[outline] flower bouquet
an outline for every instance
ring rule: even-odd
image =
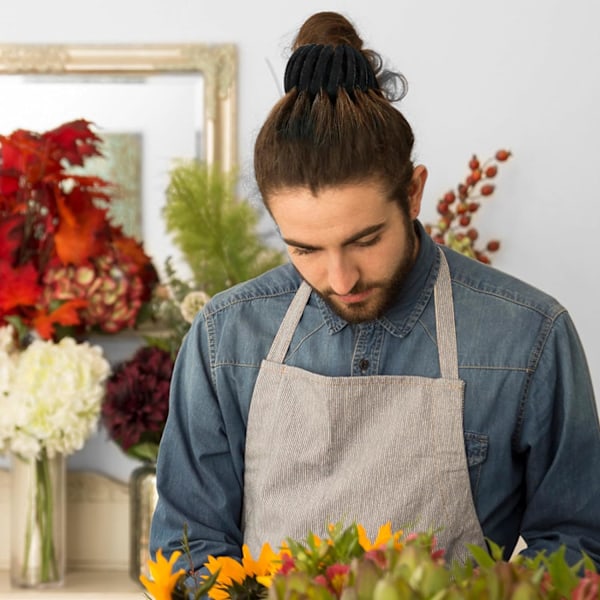
[[[111,199],[111,184],[98,177],[71,173],[70,168],[83,166],[88,158],[101,155],[102,139],[93,132],[89,122],[80,118],[43,133],[18,130],[9,135],[0,135],[0,297],[0,325],[10,323],[17,327],[22,338],[32,331],[44,339],[59,339],[67,335],[79,336],[93,330],[110,333],[134,326],[157,281],[157,275],[150,259],[136,240],[123,234],[122,228],[112,223],[108,215],[108,205]]]
[[[86,440],[96,430],[106,379],[111,371],[100,347],[78,342],[69,336],[59,341],[36,339],[24,348],[18,348],[16,335],[12,326],[0,327],[0,453],[7,452],[13,456],[13,488],[19,492],[12,500],[12,578],[17,585],[60,583],[64,568],[64,492],[64,457],[82,448]]]
[[[567,565],[562,549],[550,555],[542,553],[533,558],[519,556],[509,562],[502,559],[502,549],[488,541],[490,553],[476,546],[469,547],[473,557],[464,564],[446,564],[443,549],[436,548],[436,538],[433,532],[404,533],[400,531],[393,532],[389,523],[382,526],[374,540],[369,539],[363,527],[357,523],[347,527],[339,523],[329,527],[328,538],[323,540],[311,533],[303,540],[285,539],[277,552],[265,543],[258,558],[254,559],[245,545],[241,561],[228,557],[209,557],[202,574],[188,576],[183,569],[172,570],[182,552],[176,551],[167,559],[160,550],[149,566],[153,579],[141,577],[142,583],[155,600],[198,598],[206,595],[214,600],[237,599],[301,600],[401,600],[405,599],[456,600],[478,600],[483,598],[501,600],[587,600],[597,599],[600,593],[600,577],[591,561],[584,556],[577,565]],[[184,534],[184,551],[189,552]]]

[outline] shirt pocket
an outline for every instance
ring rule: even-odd
[[[487,435],[469,431],[464,431],[466,456],[472,493],[474,499],[476,498],[481,472],[482,467],[487,458],[489,438]]]

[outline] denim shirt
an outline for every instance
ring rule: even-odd
[[[464,437],[473,501],[485,537],[503,547],[508,559],[520,534],[528,544],[527,554],[567,547],[567,558],[573,563],[580,559],[582,549],[600,566],[600,426],[589,372],[581,344],[569,314],[557,301],[528,284],[442,246],[449,263],[454,301],[460,377],[465,381]],[[160,547],[166,556],[180,547],[185,524],[194,566],[198,570],[211,554],[241,557],[245,434],[250,402],[258,371],[302,278],[290,263],[216,295],[198,315],[179,352],[172,381],[169,415],[161,443],[157,468],[158,504],[154,515],[150,544],[153,555]],[[294,335],[284,363],[327,376],[401,375],[440,376],[436,343],[433,289],[439,266],[438,247],[417,223],[421,242],[418,258],[393,307],[379,320],[353,325],[340,318],[313,292]],[[189,568],[188,558],[181,557],[178,566]]]

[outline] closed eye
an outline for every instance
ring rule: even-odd
[[[360,247],[368,247],[372,246],[376,244],[380,241],[381,237],[381,235],[377,235],[372,238],[368,240],[354,242],[354,245]]]
[[[311,254],[315,252],[315,249],[295,246],[296,247],[291,247],[291,253],[298,256],[303,256]]]
[[[342,243],[343,248],[351,246],[360,248],[373,246],[380,241],[382,232],[386,226],[384,222],[368,227],[350,237]],[[322,250],[322,247],[308,245],[292,239],[281,236],[283,240],[289,248],[290,253],[297,256],[306,256]]]

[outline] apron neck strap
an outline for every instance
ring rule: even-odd
[[[454,316],[454,309],[449,268],[444,253],[439,249],[440,267],[434,289],[434,297],[436,320],[436,331],[440,365],[441,377],[447,379],[458,379],[458,364],[457,347]],[[279,363],[283,363],[294,332],[301,318],[311,293],[311,287],[303,280],[287,310],[287,311],[267,356],[268,361]]]
[[[283,363],[294,332],[300,320],[311,293],[311,287],[303,280],[294,297],[292,300],[267,356],[267,360],[278,363]]]
[[[434,297],[436,320],[436,331],[441,377],[447,379],[459,379],[458,360],[453,298],[450,273],[446,257],[440,248],[439,252],[440,262],[439,270],[434,290]]]

